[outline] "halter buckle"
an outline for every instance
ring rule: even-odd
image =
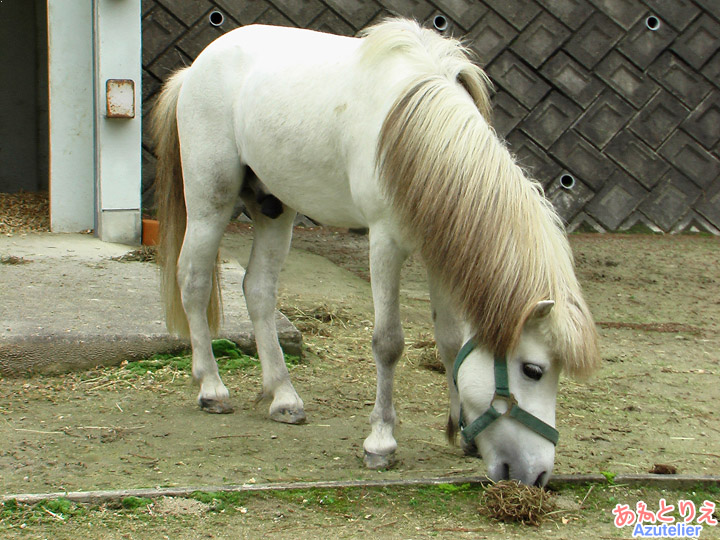
[[[499,416],[509,416],[511,411],[514,406],[518,406],[518,402],[513,393],[509,393],[509,395],[507,395],[500,393],[496,390],[489,405],[497,410],[497,408],[493,406],[498,400],[506,403],[507,409]]]

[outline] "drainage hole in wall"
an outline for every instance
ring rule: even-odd
[[[561,187],[567,190],[571,190],[575,186],[576,180],[572,175],[568,174],[561,175],[559,180]]]
[[[214,26],[218,27],[222,25],[224,21],[224,16],[221,12],[216,10],[217,11],[212,11],[209,15],[209,21],[212,26]]]
[[[433,19],[433,25],[436,30],[440,32],[444,32],[448,28],[449,24],[447,18],[442,15],[436,15]]]
[[[647,28],[652,31],[655,31],[659,29],[661,24],[659,19],[655,16],[649,16],[648,18],[647,16],[645,23]]]

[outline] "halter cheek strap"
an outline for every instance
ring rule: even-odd
[[[499,418],[503,416],[509,416],[545,438],[556,445],[559,439],[559,433],[556,429],[530,413],[519,407],[514,395],[510,393],[508,380],[507,361],[505,357],[494,356],[495,392],[488,409],[472,422],[469,426],[465,426],[462,405],[460,410],[459,427],[466,442],[472,442],[477,435]],[[460,350],[455,360],[453,372],[453,381],[457,390],[457,378],[460,367],[469,354],[476,348],[477,344],[471,337]],[[498,412],[492,404],[500,398],[507,403],[507,410],[503,413]]]

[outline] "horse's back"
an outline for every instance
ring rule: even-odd
[[[233,50],[245,53],[250,60],[269,61],[276,64],[284,62],[289,63],[299,60],[324,62],[324,59],[332,55],[341,56],[357,48],[360,40],[350,37],[331,34],[300,28],[254,24],[238,28],[227,33],[217,39],[206,48],[199,57],[218,53],[225,54]]]
[[[378,108],[369,97],[368,87],[374,85],[359,66],[361,40],[299,29],[253,25],[229,32],[208,46],[190,68],[179,106],[179,116],[185,114],[193,123],[206,122],[213,130],[212,140],[232,138],[240,160],[252,168],[269,190],[285,204],[325,223],[349,226],[366,226],[369,218],[365,209],[377,205],[379,196],[374,185],[374,163],[377,135],[392,98],[379,92],[388,105]],[[207,139],[190,133],[187,138],[195,137],[199,144],[208,145]],[[359,196],[353,182],[362,184]]]
[[[252,25],[233,30],[214,41],[201,53],[192,65],[184,86],[192,86],[191,99],[198,101],[212,101],[215,108],[227,107],[232,113],[241,115],[241,119],[249,119],[254,112],[265,115],[272,106],[278,107],[284,100],[286,105],[303,105],[306,109],[328,99],[343,99],[330,97],[341,93],[352,70],[353,61],[361,40],[295,28]],[[252,102],[255,96],[264,102]]]

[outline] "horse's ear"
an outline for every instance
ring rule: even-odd
[[[527,320],[529,322],[539,322],[545,319],[550,313],[555,305],[555,302],[552,300],[544,300],[538,302],[530,314]]]

